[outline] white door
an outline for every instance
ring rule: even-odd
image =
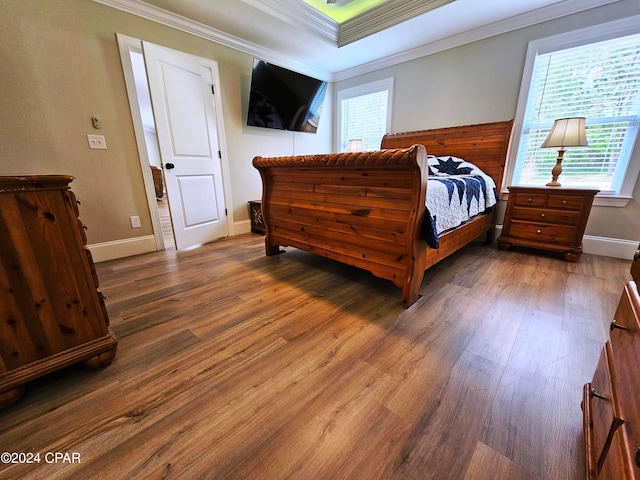
[[[142,41],[161,158],[164,170],[165,184],[177,250],[208,242],[228,235],[228,231],[217,130],[211,70],[188,58],[177,53]]]

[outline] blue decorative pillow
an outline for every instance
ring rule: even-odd
[[[434,176],[438,173],[437,167],[439,164],[436,157],[432,155],[427,155],[428,171],[428,175],[430,176]]]

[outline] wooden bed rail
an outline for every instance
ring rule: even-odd
[[[263,184],[262,212],[266,229],[265,246],[267,255],[278,254],[280,246],[291,246],[367,270],[379,277],[389,280],[402,289],[402,303],[406,308],[416,301],[424,273],[424,259],[426,244],[420,232],[424,216],[427,181],[426,150],[424,146],[416,145],[409,148],[368,152],[313,155],[269,158],[255,157],[252,164],[259,170]]]

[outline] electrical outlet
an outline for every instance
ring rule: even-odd
[[[140,216],[130,216],[130,220],[132,228],[141,228]]]
[[[87,135],[87,136],[90,149],[107,149],[105,138],[103,135],[89,135],[91,134]]]

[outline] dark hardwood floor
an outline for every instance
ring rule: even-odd
[[[363,271],[293,249],[274,257],[264,257],[263,236],[249,235],[225,239],[188,252],[165,251],[99,264],[97,268],[119,349],[113,364],[99,371],[76,365],[28,384],[25,398],[0,413],[0,451],[41,453],[41,463],[0,465],[0,478],[149,479],[459,479],[463,480],[534,479],[575,480],[582,476],[581,402],[582,385],[590,380],[623,286],[629,279],[630,261],[584,254],[576,264],[542,252],[502,251],[476,242],[428,271],[421,289],[423,298],[406,311],[400,305],[400,289]],[[46,452],[78,453],[79,463],[45,463]]]

